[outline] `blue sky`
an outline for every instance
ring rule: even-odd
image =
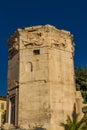
[[[6,94],[7,84],[7,67],[8,55],[7,50],[8,46],[7,41],[8,37],[18,28],[26,27],[35,25],[39,25],[50,24],[55,26],[60,29],[64,29],[70,31],[74,36],[74,40],[76,45],[75,48],[75,66],[81,64],[79,65],[86,66],[87,64],[87,56],[86,52],[87,48],[87,7],[87,1],[85,0],[13,0],[15,1],[9,0],[1,0],[0,3],[0,62],[1,60],[0,67],[0,95],[5,94]]]

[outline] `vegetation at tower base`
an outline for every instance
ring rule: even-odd
[[[82,119],[79,121],[78,118],[79,115],[77,113],[76,115],[72,120],[69,115],[68,117],[67,115],[67,118],[66,123],[61,123],[61,126],[64,127],[65,130],[87,130],[87,115],[84,115]]]
[[[84,99],[84,103],[87,103],[87,65],[84,69],[82,66],[79,66],[75,68],[76,82],[76,88],[78,92],[80,90]]]

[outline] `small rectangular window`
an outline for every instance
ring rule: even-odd
[[[3,111],[4,107],[4,103],[1,103],[1,108]]]
[[[39,55],[40,54],[40,50],[39,49],[37,50],[33,50],[34,55]]]

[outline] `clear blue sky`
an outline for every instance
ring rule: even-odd
[[[74,36],[74,40],[76,45],[75,48],[75,65],[77,65],[81,64],[82,66],[86,66],[87,64],[87,56],[86,52],[87,48],[87,0],[1,0],[0,3],[0,95],[5,94],[6,94],[7,82],[7,54],[8,56],[7,49],[7,40],[10,35],[18,28],[20,28],[35,25],[39,25],[50,24],[55,26],[60,29],[64,29],[70,31]]]

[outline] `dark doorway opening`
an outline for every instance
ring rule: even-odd
[[[11,124],[15,125],[15,96],[10,98],[11,104],[11,119],[10,117],[11,121]]]

